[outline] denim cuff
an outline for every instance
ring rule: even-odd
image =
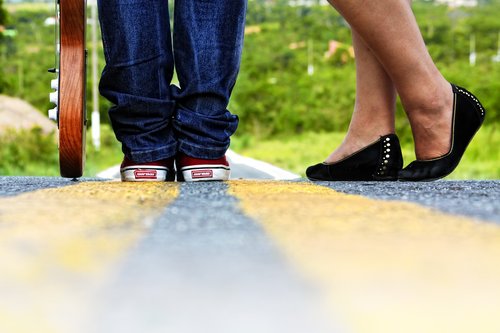
[[[195,158],[206,159],[217,159],[223,157],[226,153],[229,148],[229,143],[223,147],[213,147],[199,146],[195,144],[179,140],[178,147],[178,151],[187,155]]]
[[[176,155],[176,151],[177,143],[173,143],[166,146],[159,147],[154,149],[142,150],[129,150],[124,147],[123,150],[126,157],[135,162],[139,163],[152,162],[174,157]]]
[[[178,150],[183,153],[196,158],[215,159],[223,157],[230,145],[230,137],[235,131],[238,125],[238,117],[231,114],[228,110],[224,110],[201,113],[190,110],[178,105],[175,116],[173,120],[173,127],[178,143]]]

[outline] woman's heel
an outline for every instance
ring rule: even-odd
[[[403,161],[399,139],[394,133],[380,137],[380,139],[366,147],[339,161],[331,164],[321,163],[309,167],[306,171],[307,178],[314,181],[386,181],[397,180],[398,174],[403,165]]]
[[[442,178],[452,173],[459,163],[468,145],[481,126],[484,120],[486,112],[477,98],[471,93],[465,89],[452,84],[454,95],[453,118],[452,122],[451,145],[450,149],[448,153],[440,157],[428,160],[417,160],[411,163],[399,173],[399,179],[405,181],[429,181]]]

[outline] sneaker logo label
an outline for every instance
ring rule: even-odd
[[[193,179],[208,178],[213,178],[213,170],[193,170],[195,171],[191,171],[191,176]]]
[[[135,179],[157,179],[157,170],[135,170],[134,173]]]

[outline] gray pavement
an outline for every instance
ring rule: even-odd
[[[463,215],[493,222],[500,223],[500,180],[468,181],[454,181],[442,180],[433,182],[316,182],[315,184],[328,187],[340,192],[365,196],[382,200],[399,200],[413,202],[445,212],[457,215]],[[9,196],[40,189],[72,185],[79,183],[58,177],[0,177],[0,196]],[[234,178],[246,177],[251,178],[270,179],[269,175],[261,171],[253,169],[247,166],[243,166],[237,172]],[[78,181],[103,181],[95,178],[83,178]],[[302,179],[296,181],[306,181]]]
[[[0,197],[5,196],[10,196],[33,191],[46,188],[52,188],[70,185],[75,183],[73,181],[59,177],[45,177],[23,176],[10,177],[6,176],[0,176]]]
[[[429,207],[448,213],[467,216],[489,221],[500,223],[500,181],[475,181],[471,180],[467,181],[455,181],[442,180],[433,182],[318,182],[317,184],[329,187],[340,192],[366,196],[372,198],[383,200],[398,200],[414,202]]]
[[[90,332],[136,332],[161,333],[165,332],[188,333],[208,332],[227,333],[276,333],[333,332],[319,315],[322,302],[315,289],[302,278],[288,263],[259,225],[247,217],[239,210],[236,199],[227,194],[227,185],[219,183],[183,184],[178,198],[165,211],[147,235],[128,257],[121,270],[100,295],[101,301],[94,312],[101,315],[90,321],[96,324]]]
[[[134,333],[138,332],[157,333],[169,332],[182,333],[206,332],[211,333],[300,333],[347,332],[338,319],[323,313],[326,295],[297,268],[263,229],[262,224],[251,219],[240,210],[237,199],[228,194],[228,184],[222,182],[181,183],[179,195],[153,223],[142,240],[127,252],[123,260],[114,268],[104,284],[88,295],[92,306],[89,316],[82,319],[86,326],[64,332],[102,333],[106,332]],[[430,183],[378,182],[320,182],[315,184],[346,193],[362,195],[380,200],[400,200],[414,202],[443,211],[500,223],[500,181],[439,181]],[[83,179],[77,182],[56,177],[0,177],[0,196],[13,196],[29,191],[103,180]],[[85,285],[84,274],[80,282]]]

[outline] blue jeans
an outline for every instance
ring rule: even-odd
[[[197,158],[214,159],[222,157],[229,147],[230,137],[236,130],[239,118],[226,109],[239,70],[243,42],[246,5],[246,0],[175,0],[173,35],[171,34],[168,4],[168,0],[99,0],[98,5],[106,63],[99,86],[101,94],[113,103],[109,115],[117,138],[122,144],[124,154],[130,159],[137,162],[147,162],[173,157],[178,151]],[[180,87],[171,84],[175,67]]]

